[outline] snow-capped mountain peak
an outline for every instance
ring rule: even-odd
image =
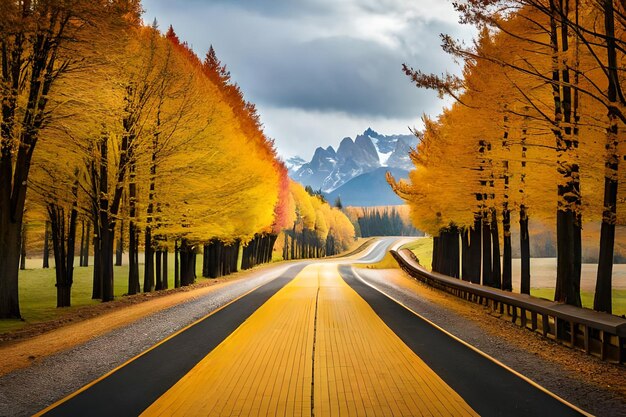
[[[343,138],[336,152],[332,146],[325,148],[317,148],[311,162],[301,164],[302,158],[296,157],[286,161],[291,177],[301,183],[326,192],[331,192],[355,177],[375,170],[381,167],[397,168],[409,170],[413,167],[407,153],[411,147],[415,147],[419,141],[412,135],[397,135],[385,136],[369,128],[361,134],[356,136],[355,140],[349,137]]]
[[[294,156],[285,160],[284,163],[290,174],[293,173],[297,172],[302,166],[303,165],[307,163],[304,159],[298,156]]]

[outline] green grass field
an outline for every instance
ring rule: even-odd
[[[100,303],[100,300],[91,300],[93,265],[87,267],[75,267],[74,278],[72,289],[72,308],[56,308],[55,270],[53,268],[47,269],[37,268],[20,271],[19,280],[19,292],[21,313],[24,320],[0,320],[0,333],[17,330],[31,323],[37,323],[57,318],[63,315],[72,314],[78,307]],[[114,267],[114,291],[115,297],[120,297],[127,293],[128,285],[128,265],[118,267]],[[168,288],[174,288],[174,257],[171,253],[168,262]],[[202,255],[198,255],[197,264],[197,283],[208,279],[201,278],[202,266]],[[140,283],[143,284],[143,264],[139,264]]]
[[[421,265],[430,270],[431,269],[431,265],[433,249],[433,239],[430,237],[423,237],[402,246],[401,249],[409,249],[415,254],[419,261]]]

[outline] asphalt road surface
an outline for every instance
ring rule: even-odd
[[[389,248],[398,245],[397,237],[378,240],[362,252],[349,258],[295,263],[273,279],[216,310],[78,391],[45,409],[39,414],[49,416],[225,415],[230,416],[419,416],[423,415],[546,416],[581,415],[581,411],[446,333],[363,281],[351,264],[377,262]]]

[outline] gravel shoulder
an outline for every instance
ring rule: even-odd
[[[626,366],[607,363],[578,351],[556,343],[490,314],[490,310],[431,288],[415,280],[399,269],[386,270],[354,269],[366,281],[405,304],[414,311],[452,334],[477,348],[580,408],[598,416],[626,416]]]

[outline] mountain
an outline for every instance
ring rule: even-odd
[[[358,206],[365,207],[376,206],[399,205],[404,203],[391,189],[386,180],[385,172],[390,171],[397,178],[406,178],[408,175],[408,171],[403,169],[397,168],[380,167],[370,172],[358,176],[350,180],[330,193],[325,194],[327,201],[333,205],[337,198],[340,198],[343,206]]]
[[[297,172],[297,171],[302,165],[307,164],[305,160],[298,156],[294,156],[294,157],[289,158],[285,161],[285,165],[288,170],[290,175],[293,173]]]
[[[299,163],[293,163],[290,169],[290,176],[295,180],[305,185],[309,185],[314,189],[320,189],[327,194],[336,190],[351,180],[364,174],[375,171],[382,167],[389,168],[396,168],[408,171],[413,167],[408,155],[411,147],[415,147],[419,143],[415,135],[382,135],[369,128],[354,139],[347,137],[342,140],[337,150],[330,146],[325,149],[321,147],[317,148],[310,162],[298,165],[302,158],[297,158]]]

